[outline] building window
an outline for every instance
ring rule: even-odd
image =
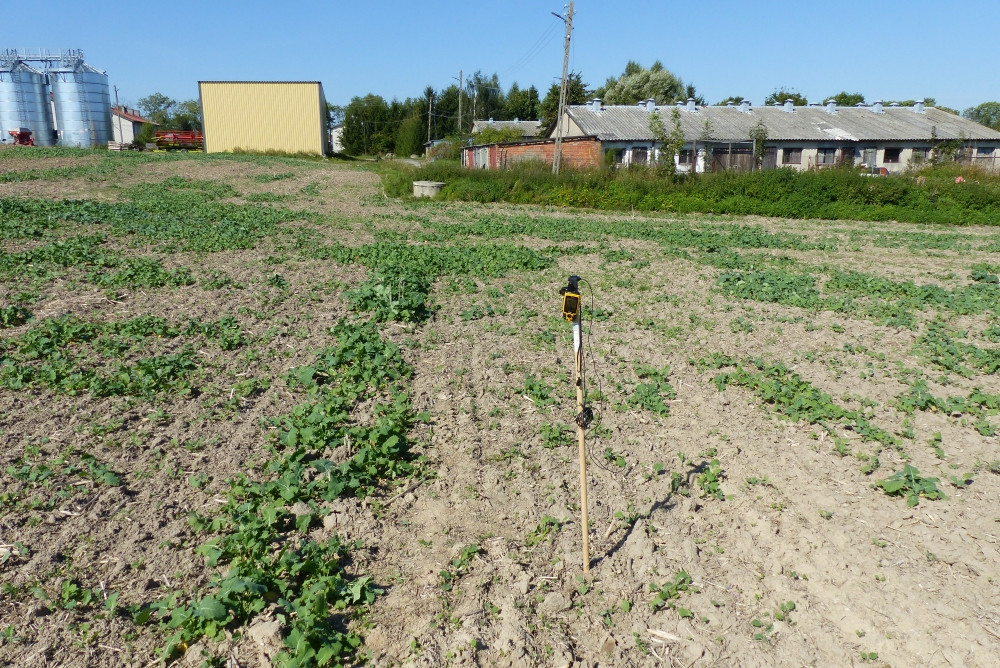
[[[784,148],[782,151],[782,164],[790,165],[791,164],[801,164],[802,150],[801,148]]]
[[[900,162],[901,148],[885,148],[883,155],[883,163],[888,164],[895,164]]]
[[[604,156],[605,164],[610,165],[620,165],[624,163],[625,155],[625,149],[621,148],[610,148],[604,151]]]
[[[647,156],[647,148],[643,147],[633,147],[631,153],[631,164],[641,165],[647,164],[648,161]]]
[[[992,156],[995,150],[995,147],[977,147],[976,156]]]
[[[913,162],[920,163],[927,161],[930,156],[930,147],[916,147],[911,150],[911,159]]]
[[[679,164],[691,164],[692,151],[689,149],[682,149],[679,154]]]
[[[822,165],[832,165],[836,163],[836,154],[837,150],[834,148],[819,148],[817,152],[817,164]]]

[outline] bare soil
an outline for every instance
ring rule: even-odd
[[[1000,458],[998,438],[980,434],[966,417],[918,411],[901,449],[883,450],[880,469],[866,476],[857,455],[873,451],[854,431],[836,430],[851,454],[842,455],[822,427],[778,418],[745,387],[718,388],[696,361],[713,353],[781,362],[844,405],[871,404],[875,422],[892,433],[905,429],[894,398],[907,389],[901,369],[920,369],[935,396],[1000,393],[998,375],[946,376],[913,350],[920,330],[885,327],[851,315],[730,299],[715,287],[720,270],[663,254],[656,244],[625,240],[616,245],[644,262],[608,262],[596,243],[594,253],[563,257],[550,269],[476,281],[477,291],[459,290],[447,276],[436,283],[434,318],[417,326],[393,324],[384,329],[414,367],[411,394],[415,409],[430,411],[431,423],[414,435],[433,475],[367,500],[338,501],[317,537],[335,533],[360,542],[351,569],[372,575],[384,594],[351,625],[365,638],[362,652],[374,666],[996,666],[1000,650],[1000,477],[983,466]],[[0,610],[0,664],[22,666],[156,666],[164,633],[93,605],[59,605],[66,582],[117,595],[120,607],[206,586],[211,576],[187,516],[217,509],[227,480],[265,460],[270,418],[288,413],[298,400],[282,380],[287,369],[307,363],[329,339],[328,328],[350,313],[341,292],[365,280],[365,268],[297,257],[278,236],[247,252],[169,254],[165,266],[187,266],[199,281],[221,274],[232,281],[225,287],[189,286],[112,294],[88,284],[77,269],[36,288],[35,321],[67,314],[113,322],[148,313],[181,322],[236,317],[252,345],[229,353],[205,346],[194,394],[146,400],[57,394],[45,389],[0,390],[0,490],[24,489],[7,468],[92,454],[122,478],[118,487],[81,479],[63,487],[37,483],[22,502],[0,502]],[[175,176],[229,182],[241,196],[267,192],[286,198],[274,204],[321,215],[282,225],[353,245],[370,242],[375,232],[420,230],[419,218],[468,224],[483,216],[564,216],[615,223],[628,217],[521,207],[398,202],[384,197],[377,176],[351,165],[191,158],[140,164],[112,179],[2,183],[0,196],[118,200],[122,188]],[[837,251],[774,251],[803,261],[949,287],[965,283],[972,263],[997,260],[975,250],[919,252],[872,243],[880,233],[948,233],[979,241],[999,236],[991,229],[690,217],[687,223],[759,225],[770,231],[839,239]],[[571,273],[586,278],[602,316],[585,326],[589,390],[604,394],[594,405],[601,427],[587,432],[591,570],[584,576],[570,325],[561,319],[559,289]],[[248,626],[189,649],[181,664],[200,666],[203,652],[228,666],[270,666],[283,631],[267,612]],[[674,391],[667,417],[625,405],[639,364],[668,369]],[[938,482],[948,498],[910,507],[874,485],[908,462]],[[721,462],[723,500],[703,493],[696,481],[714,458]],[[684,571],[692,582],[669,606],[653,607],[656,591]],[[442,575],[469,545],[479,546],[450,592],[442,588]],[[524,384],[529,373],[553,388],[554,405],[538,406]],[[948,322],[974,333],[997,321],[975,314]],[[17,171],[73,164],[62,158],[15,162]],[[26,278],[2,284],[4,307],[30,285]],[[238,382],[260,380],[260,390],[233,400]],[[14,341],[30,323],[0,330],[0,342]],[[495,315],[471,320],[469,309],[488,303]],[[542,248],[553,242],[525,237],[510,242]],[[152,345],[165,354],[182,344],[165,339]],[[968,472],[972,483],[957,487],[947,481]],[[565,427],[563,435],[546,439],[548,424]],[[938,432],[945,459],[928,445]],[[287,172],[293,175],[269,182],[255,177]]]

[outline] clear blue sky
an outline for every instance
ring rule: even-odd
[[[141,97],[158,91],[180,101],[197,97],[198,80],[320,80],[332,104],[347,104],[352,97],[374,92],[388,99],[420,96],[428,84],[440,91],[463,72],[497,73],[505,90],[515,79],[521,86],[536,85],[542,94],[561,74],[564,24],[550,12],[565,13],[563,0],[509,0],[504,2],[381,0],[328,1],[186,0],[150,4],[112,0],[99,3],[50,0],[36,7],[7,11],[2,48],[83,49],[89,64],[106,71],[124,102],[135,104]],[[868,101],[934,97],[939,104],[962,110],[988,100],[1000,100],[1000,77],[996,72],[996,26],[1000,24],[1000,0],[618,0],[576,0],[571,65],[592,88],[621,73],[630,58],[648,67],[657,59],[712,103],[739,94],[758,104],[777,87],[795,88],[813,103],[842,90],[864,93]]]

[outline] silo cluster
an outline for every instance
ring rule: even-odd
[[[104,146],[113,139],[108,78],[106,74],[85,63],[83,53],[78,50],[52,52],[46,51],[2,50],[0,54],[0,134],[9,139],[8,131],[31,130],[35,145],[86,147]]]

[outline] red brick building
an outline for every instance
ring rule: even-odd
[[[508,167],[519,162],[536,161],[552,164],[555,144],[554,138],[527,142],[492,144],[462,147],[462,164],[471,169],[499,169]],[[593,168],[602,165],[602,155],[601,142],[594,136],[562,138],[561,161],[562,166],[574,168]]]

